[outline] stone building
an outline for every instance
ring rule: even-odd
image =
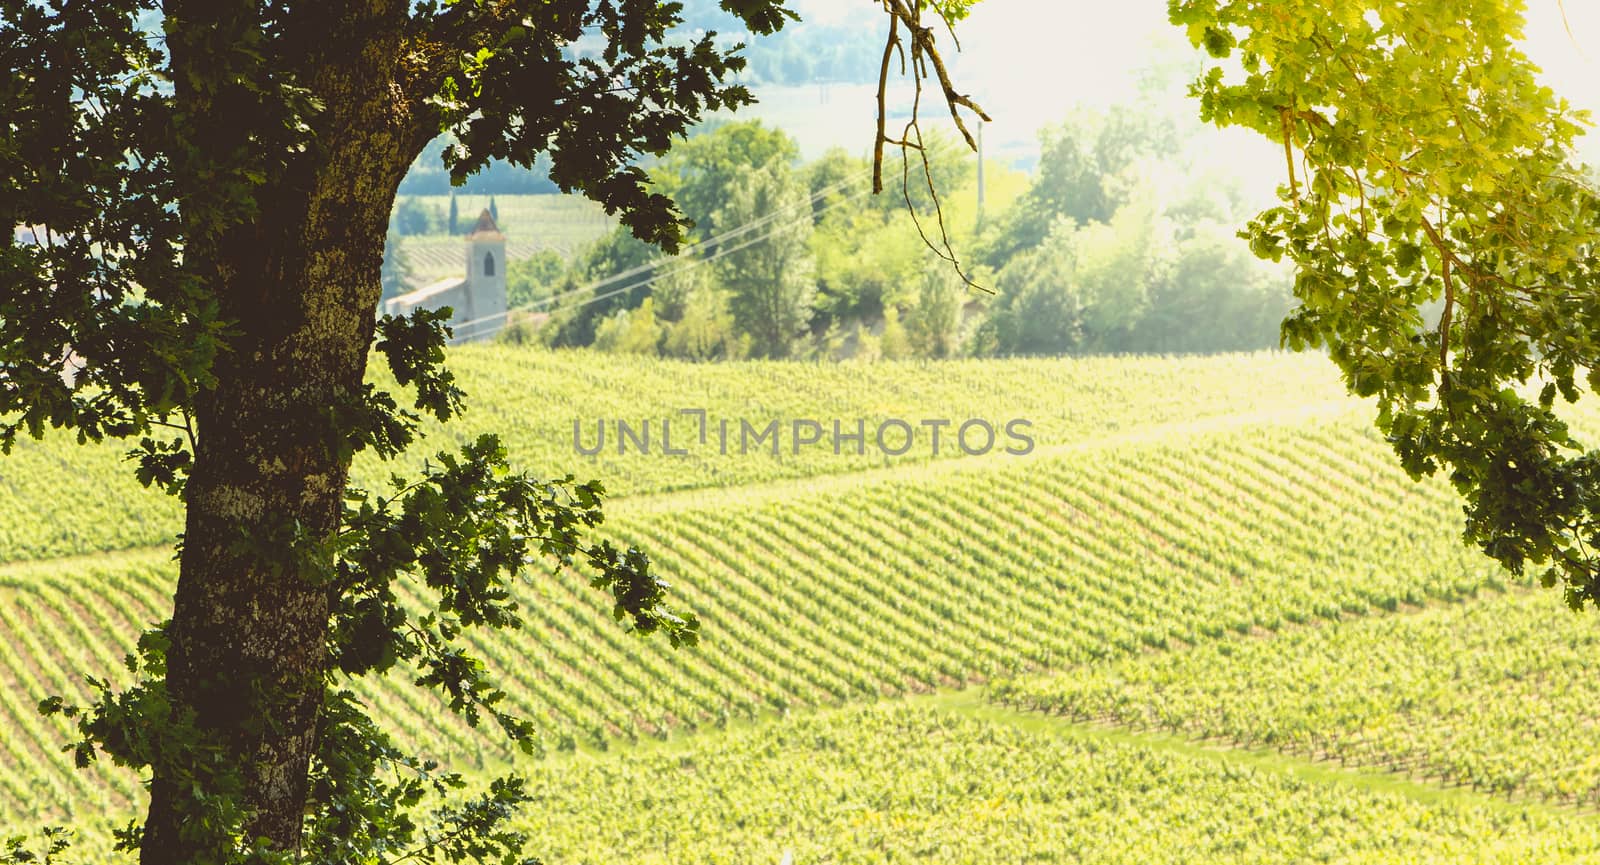
[[[434,310],[448,307],[453,311],[449,323],[454,333],[454,343],[489,339],[505,327],[507,306],[506,271],[506,238],[499,230],[489,210],[485,208],[465,240],[466,265],[465,278],[446,279],[392,298],[385,302],[383,312],[394,315],[405,315],[419,308]]]

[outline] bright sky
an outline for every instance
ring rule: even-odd
[[[959,86],[970,92],[996,119],[988,128],[988,142],[1030,146],[1040,125],[1061,121],[1075,105],[1104,106],[1133,98],[1136,73],[1160,55],[1187,48],[1180,33],[1166,21],[1166,0],[982,0],[959,30],[965,51],[952,65]],[[1545,70],[1545,82],[1576,106],[1600,113],[1600,0],[1564,0],[1571,36],[1563,21],[1562,0],[1527,0],[1527,40],[1523,50]],[[881,10],[869,0],[796,0],[795,5],[805,20],[830,23],[857,22],[878,32],[883,27]],[[872,136],[851,124],[784,122],[785,127],[827,126],[831,129],[797,130],[808,155],[833,142],[858,151]],[[1241,170],[1260,170],[1259,139],[1242,132],[1221,148]],[[868,94],[841,90],[828,96],[828,110],[836,115]],[[1592,132],[1585,150],[1591,161],[1600,162],[1600,134]],[[789,102],[811,101],[785,93]]]
[[[1063,97],[1092,99],[1117,84],[1148,58],[1152,35],[1177,31],[1167,23],[1165,0],[982,0],[962,27],[970,65],[986,72],[986,84],[996,91],[1008,84],[1049,93],[1050,81]],[[1600,3],[1595,0],[1526,0],[1528,23],[1526,51],[1547,71],[1549,82],[1575,103],[1600,108]],[[822,23],[862,22],[864,26],[881,27],[882,14],[875,3],[864,0],[795,0],[794,5],[806,20]],[[1563,22],[1563,2],[1571,36]]]

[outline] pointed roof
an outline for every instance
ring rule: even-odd
[[[505,240],[504,235],[500,231],[489,209],[484,209],[472,229],[467,236],[469,240],[481,239],[488,240]]]

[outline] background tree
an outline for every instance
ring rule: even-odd
[[[567,267],[566,261],[554,250],[545,249],[525,258],[510,260],[506,266],[507,290],[507,303],[511,309],[521,308],[546,301],[556,289]]]
[[[835,149],[805,167],[804,174],[814,203],[815,229],[810,242],[817,283],[814,317],[831,325],[881,321],[888,305],[910,306],[916,301],[916,289],[926,271],[939,268],[938,261],[928,250],[906,208],[906,197],[894,192],[874,199],[864,196],[870,189],[870,164]],[[942,151],[930,159],[935,178],[952,185],[939,187],[940,195],[947,198],[965,189],[976,176],[971,166],[958,164],[955,154]],[[926,186],[912,186],[911,200],[926,216],[932,212]]]
[[[798,145],[786,132],[764,126],[760,121],[742,121],[708,125],[704,130],[673,147],[652,171],[657,191],[673,199],[693,225],[696,239],[704,240],[717,234],[720,226],[736,226],[741,223],[724,221],[719,213],[726,205],[734,184],[745,168],[765,166],[775,161],[789,165],[799,158]],[[714,252],[714,246],[704,252]]]
[[[792,356],[807,330],[815,290],[812,265],[807,243],[813,229],[805,186],[784,161],[775,158],[759,168],[743,167],[736,172],[729,186],[726,204],[716,212],[715,221],[723,225],[739,225],[767,219],[766,241],[745,247],[731,246],[717,264],[722,283],[730,293],[730,309],[739,332],[749,337],[751,350],[756,356],[780,358]]]
[[[448,212],[447,231],[452,236],[460,234],[459,223],[459,211],[458,202],[453,189],[452,190],[449,196]]]
[[[913,346],[905,325],[901,322],[898,308],[891,305],[885,308],[880,332],[878,334],[878,356],[885,360],[902,360],[912,356]]]
[[[1128,349],[1132,332],[1150,308],[1153,283],[1166,258],[1159,246],[1170,232],[1162,222],[1153,199],[1147,195],[1132,199],[1117,210],[1108,222],[1093,222],[1080,227],[1074,236],[1076,251],[1072,275],[1082,308],[1081,319],[1086,349],[1093,352],[1113,352]]]
[[[1139,350],[1166,354],[1257,350],[1277,343],[1279,326],[1291,308],[1290,278],[1282,268],[1263,266],[1237,238],[1237,229],[1208,221],[1181,235],[1150,286],[1148,309],[1136,324],[1128,342]]]
[[[625,228],[619,227],[601,238],[582,252],[569,270],[569,278],[556,290],[559,297],[552,311],[555,320],[549,330],[549,344],[560,347],[580,347],[592,344],[598,322],[619,311],[637,308],[649,294],[660,255],[656,247],[640,240]]]
[[[599,350],[625,354],[657,355],[664,335],[665,328],[655,314],[654,297],[646,297],[639,307],[617,312],[599,322],[596,329],[594,345]]]
[[[813,213],[816,221],[820,223],[826,218],[824,214],[843,205],[852,197],[859,194],[866,185],[865,179],[869,166],[866,160],[851,156],[844,148],[834,147],[824,152],[821,157],[807,164],[803,171],[808,189],[813,201]]]
[[[886,306],[909,303],[921,274],[935,265],[910,220],[902,211],[897,219],[888,219],[873,207],[845,207],[829,212],[812,236],[811,247],[817,291],[814,303],[819,314],[831,321],[873,320],[881,317]]]
[[[679,6],[652,0],[503,2],[167,0],[158,33],[144,31],[154,4],[136,0],[41,5],[28,0],[0,0],[0,59],[9,74],[0,101],[8,126],[0,164],[0,223],[45,225],[56,243],[0,246],[0,363],[0,445],[61,426],[92,442],[109,437],[136,441],[139,477],[184,498],[187,514],[173,617],[140,640],[134,686],[81,707],[46,704],[78,719],[82,761],[102,754],[150,774],[149,815],[120,836],[146,862],[365,861],[410,848],[420,857],[509,856],[521,842],[501,821],[527,794],[508,778],[471,797],[387,740],[347,684],[406,661],[469,720],[492,719],[525,747],[533,744],[527,724],[495,709],[500,696],[458,641],[464,630],[517,623],[505,581],[531,557],[589,566],[632,628],[690,640],[694,623],[671,615],[641,553],[588,542],[583,531],[600,519],[598,487],[507,475],[498,443],[483,439],[382,495],[346,489],[351,458],[362,449],[393,457],[413,440],[417,411],[451,418],[462,398],[441,363],[445,333],[436,314],[375,321],[384,238],[399,181],[425,145],[447,130],[460,142],[443,157],[457,180],[498,158],[525,167],[547,152],[556,185],[595,198],[643,240],[674,248],[682,229],[669,200],[646,189],[638,158],[660,153],[704,113],[748,102],[746,91],[723,83],[742,63],[707,39],[664,45]],[[727,0],[725,4],[754,34],[774,31],[786,15],[775,0]],[[375,343],[413,408],[364,381]],[[588,30],[607,41],[605,57],[576,64],[561,49]],[[397,601],[399,580],[428,593],[423,616]],[[67,346],[80,369],[70,383],[59,374]],[[411,814],[430,795],[439,801],[433,814]]]
[[[993,224],[984,241],[984,262],[995,269],[1005,266],[1013,255],[1041,244],[1058,217],[1065,216],[1078,223],[1107,222],[1126,201],[1126,185],[1115,184],[1115,179],[1135,169],[1146,157],[1171,157],[1180,149],[1176,125],[1147,106],[1116,106],[1103,113],[1078,111],[1058,125],[1041,130],[1038,175],[1021,202]]]
[[[955,357],[960,349],[963,305],[967,297],[967,286],[952,269],[940,267],[926,271],[917,287],[916,300],[907,318],[907,327],[912,349],[919,356],[938,359]]]
[[[407,196],[400,198],[395,214],[395,226],[398,233],[404,236],[411,236],[432,233],[439,227],[439,220],[435,211],[414,197]]]
[[[713,283],[707,283],[704,287],[698,288],[685,305],[680,318],[668,324],[660,350],[664,356],[703,361],[740,359],[749,353],[749,338],[738,334],[731,311],[728,293]]]
[[[934,128],[924,134],[924,153],[889,160],[886,166],[892,181],[886,194],[867,199],[865,204],[888,218],[904,218],[908,209],[929,221],[936,220],[934,196],[947,197],[953,192],[973,184],[976,178],[976,163],[971,152],[941,130]]]
[[[987,320],[979,331],[976,348],[981,352],[1003,355],[1061,354],[1073,352],[1082,344],[1082,303],[1075,284],[1078,225],[1069,217],[1061,215],[1040,245],[1016,255],[997,276],[998,293]]]

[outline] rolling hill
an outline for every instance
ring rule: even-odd
[[[1443,482],[1412,483],[1320,359],[1280,355],[830,366],[780,364],[697,365],[475,346],[452,355],[474,406],[460,430],[431,430],[430,448],[499,428],[519,463],[613,482],[605,534],[645,549],[705,630],[700,647],[680,651],[624,633],[581,575],[530,572],[518,588],[527,626],[474,640],[474,647],[541,731],[546,758],[515,763],[548,797],[529,825],[561,861],[762,861],[793,849],[805,860],[1180,861],[1185,850],[1209,850],[1207,861],[1522,861],[1535,849],[1550,862],[1600,850],[1600,838],[1563,804],[1592,802],[1600,774],[1590,763],[1600,737],[1582,709],[1600,703],[1590,628],[1459,543],[1459,504]],[[45,694],[82,695],[82,673],[112,674],[142,626],[162,616],[176,575],[169,547],[177,512],[131,490],[115,451],[44,441],[2,464],[8,516],[0,526],[0,828],[69,818],[93,838],[135,813],[139,780],[106,766],[76,773],[58,749],[70,731],[33,711]],[[573,454],[573,420],[672,418],[686,407],[733,419],[1031,419],[1036,443],[1026,456],[917,448],[900,457],[811,451]],[[511,754],[402,682],[367,682],[360,692],[403,738],[454,764],[504,770]],[[1476,739],[1489,758],[1474,761],[1457,745]],[[389,467],[362,464],[356,475],[370,480]]]

